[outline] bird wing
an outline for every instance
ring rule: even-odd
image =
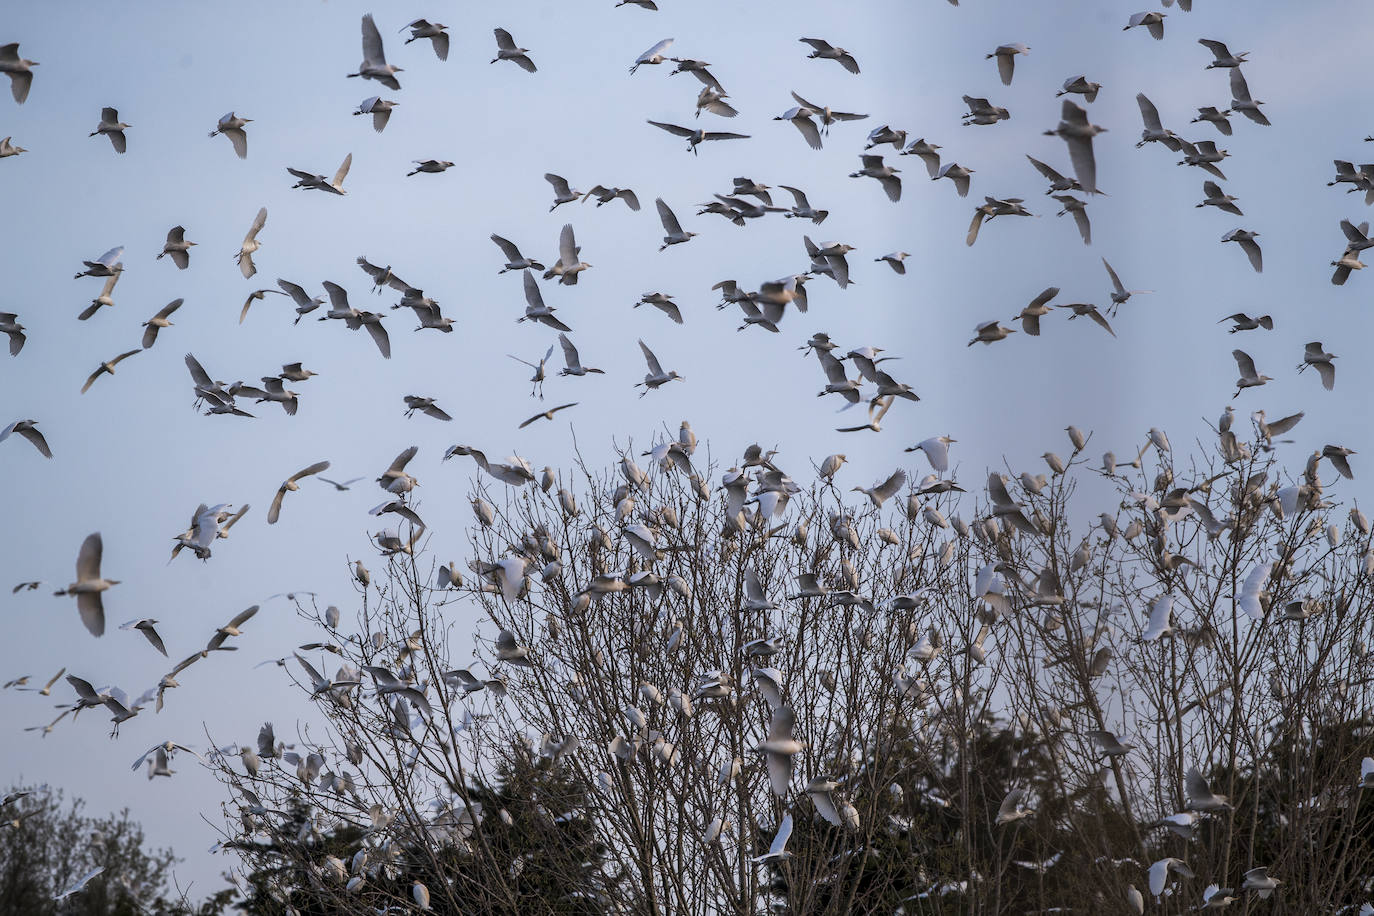
[[[1083,209],[1083,207],[1075,207],[1072,211],[1073,215],[1073,220],[1079,228],[1079,235],[1083,237],[1083,244],[1092,244],[1092,222],[1088,221],[1088,211]]]
[[[675,39],[669,38],[658,42],[638,57],[637,62],[643,62],[661,54],[669,48],[673,43]]]
[[[575,242],[574,231],[571,223],[566,223],[560,233],[560,244],[559,249],[562,262],[565,269],[572,267],[579,263],[579,251]]]
[[[351,151],[345,158],[331,180],[330,184],[337,190],[341,190],[341,186],[351,167],[352,156]]]
[[[382,39],[371,14],[363,15],[361,22],[362,48],[364,59],[371,65],[385,67],[386,63],[383,46]]]
[[[564,355],[565,361],[567,368],[572,369],[580,368],[579,354],[576,348],[570,339],[564,333],[560,333],[559,339]]]
[[[227,128],[221,130],[221,134],[228,137],[237,156],[241,159],[246,159],[247,153],[246,132],[241,128]]]
[[[116,365],[127,358],[142,352],[142,348],[138,349],[134,349],[120,354],[109,361],[109,365],[112,366]]]
[[[998,814],[998,820],[1016,815],[1025,793],[1023,789],[1017,788],[1009,791],[1000,804]]]
[[[101,292],[101,298],[107,298],[110,296],[115,285],[123,272],[117,272],[107,278]]]
[[[1214,55],[1215,59],[1223,59],[1231,56],[1229,50],[1225,44],[1221,41],[1199,38],[1198,43],[1208,48]]]
[[[1314,364],[1320,377],[1323,387],[1327,390],[1332,390],[1334,386],[1335,376],[1334,366],[1330,362],[1322,361]]]
[[[98,637],[103,635],[105,627],[103,603],[100,592],[86,592],[77,594],[77,604],[79,613],[83,623],[91,634]]]
[[[816,151],[822,149],[822,142],[818,127],[809,117],[790,117],[791,123],[801,132],[809,146]]]
[[[1050,287],[1041,292],[1037,297],[1031,301],[1030,307],[1037,308],[1044,305],[1059,294],[1060,289],[1056,287]]]
[[[276,293],[276,290],[258,290],[253,293],[249,293],[249,297],[243,300],[243,308],[239,313],[239,324],[243,324],[243,319],[249,316],[249,309],[253,307],[253,299],[261,299],[263,293]]]
[[[809,202],[805,193],[799,189],[791,186],[782,185],[781,188],[789,192],[794,198],[795,205],[799,209],[810,209]]]
[[[776,856],[781,855],[785,850],[786,845],[793,831],[793,815],[788,812],[782,819],[769,850],[769,855]]]
[[[994,55],[997,59],[999,74],[1001,81],[1004,85],[1010,85],[1012,81],[1014,69],[1014,54],[1005,54],[999,53]]]
[[[767,737],[768,742],[783,742],[792,740],[795,723],[795,714],[790,706],[781,706],[775,712],[771,720]],[[781,755],[786,759],[790,759],[789,755]]]
[[[1231,91],[1234,99],[1242,101],[1251,101],[1248,85],[1239,67],[1230,68],[1230,81]]]
[[[522,256],[517,246],[505,238],[493,234],[489,237],[502,251],[507,260],[513,263],[517,261],[522,260]]]
[[[822,52],[834,48],[828,41],[822,39],[806,38],[801,38],[800,41],[808,44],[816,50]]]
[[[176,311],[183,303],[185,299],[179,298],[174,300],[160,310],[155,316],[156,318],[165,319]]]
[[[291,482],[297,481],[304,477],[320,473],[326,470],[330,467],[330,461],[324,460],[311,465],[293,474],[288,480]]]
[[[1237,242],[1246,253],[1252,266],[1256,272],[1262,272],[1262,252],[1259,244],[1252,239],[1242,239]]]
[[[550,173],[545,173],[543,177],[553,186],[556,194],[560,197],[571,196],[571,189],[569,184],[566,179],[561,176]]]
[[[884,501],[897,493],[905,484],[907,480],[906,470],[898,469],[881,484],[874,488],[874,493]]]
[[[41,432],[31,427],[27,427],[22,429],[18,429],[17,433],[28,441],[46,458],[51,458],[52,454],[48,445]]]
[[[1092,194],[1096,192],[1096,167],[1091,138],[1081,137],[1072,137],[1067,139],[1070,157],[1077,178],[1086,193]]]
[[[1048,180],[1055,183],[1065,181],[1064,176],[1048,165],[1028,155],[1026,157],[1040,174]]]
[[[1107,331],[1114,337],[1116,336],[1105,317],[1095,308],[1091,308],[1086,313],[1092,320]],[[1075,211],[1080,214],[1083,211]]]
[[[287,488],[283,485],[277,491],[269,508],[267,515],[267,520],[268,524],[274,524],[277,522]]]
[[[95,580],[101,578],[100,569],[103,550],[103,541],[100,533],[96,532],[88,536],[82,543],[76,562],[77,581]]]
[[[819,361],[830,384],[841,385],[848,381],[844,368],[838,359],[824,349],[816,348],[815,351]]]
[[[332,308],[339,311],[351,311],[351,307],[348,299],[347,291],[337,284],[330,281],[323,281],[322,285],[328,294]]]
[[[529,310],[548,311],[542,299],[542,295],[533,274],[527,268],[523,273],[524,291]]]
[[[166,657],[167,653],[164,642],[153,626],[151,622],[141,626],[137,627],[144,635],[153,647]]]
[[[365,256],[360,256],[355,260],[359,267],[372,278],[376,284],[380,285],[391,276],[389,268],[383,268],[369,262]]]
[[[791,91],[791,95],[798,104],[799,105],[812,111],[822,111],[823,107],[807,101],[798,95],[795,91]]]
[[[399,454],[393,461],[389,467],[387,473],[392,474],[398,474],[402,472],[408,463],[415,455],[418,451],[418,446],[411,446]]]
[[[1191,798],[1200,798],[1212,795],[1206,780],[1194,765],[1185,773],[1185,787],[1187,795]]]
[[[255,603],[254,606],[249,608],[245,611],[239,611],[238,617],[236,617],[229,622],[225,629],[237,629],[241,626],[245,625],[258,611],[258,607]]]
[[[1171,859],[1166,858],[1152,864],[1148,870],[1149,880],[1149,886],[1151,893],[1157,897],[1163,893],[1167,879]]]
[[[506,30],[502,28],[495,28],[493,31],[498,46],[501,50],[510,51],[515,50],[517,47],[510,33]]]
[[[176,226],[168,231],[166,239],[166,244],[171,245],[175,244],[179,245],[184,242],[184,227],[180,226]]]
[[[389,335],[383,325],[378,321],[370,321],[365,323],[366,329],[381,353],[383,357],[389,359],[391,355]]]
[[[934,437],[921,441],[916,447],[925,453],[933,469],[940,473],[948,472],[948,444],[943,437]]]
[[[1136,98],[1145,127],[1152,132],[1163,132],[1162,123],[1156,106],[1142,93],[1137,93]]]
[[[1258,374],[1253,359],[1248,354],[1241,350],[1236,349],[1231,352],[1237,364],[1238,369],[1242,378],[1257,378]]]
[[[987,480],[987,488],[994,505],[1015,505],[1000,475],[995,473],[990,473]]]
[[[655,376],[661,376],[664,374],[661,366],[657,358],[641,339],[638,342],[646,361],[650,373]]]
[[[673,134],[682,137],[692,137],[695,132],[690,129],[676,125],[650,120],[647,122]]]
[[[1119,294],[1125,294],[1126,291],[1116,272],[1104,257],[1102,260],[1111,280],[1115,290]]]
[[[677,218],[671,209],[661,198],[657,198],[655,202],[664,230],[671,236],[682,235],[683,231]]]
[[[632,211],[639,211],[641,207],[640,203],[634,191],[630,189],[621,189],[616,196],[621,197]]]
[[[267,209],[263,206],[257,213],[251,226],[244,238],[244,246],[255,240],[257,235],[265,225],[267,217]]]
[[[450,38],[448,34],[442,32],[438,34],[431,36],[432,45],[438,58],[442,61],[446,61],[448,57],[450,44]]]
[[[1360,243],[1368,241],[1366,233],[1352,223],[1347,219],[1343,219],[1339,225],[1349,241],[1353,243]]]
[[[1220,198],[1224,195],[1221,189],[1214,181],[1206,180],[1204,183],[1204,193],[1208,199],[1215,199]],[[1343,221],[1343,223],[1348,223],[1348,221]]]

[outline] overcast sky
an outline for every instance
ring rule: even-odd
[[[154,616],[175,660],[198,648],[231,615],[279,590],[312,589],[349,612],[345,556],[373,559],[375,477],[408,445],[438,554],[462,557],[471,461],[439,459],[456,442],[566,468],[576,439],[593,464],[613,460],[612,441],[642,445],[688,418],[719,458],[758,440],[799,480],[827,453],[848,453],[843,483],[869,485],[899,464],[927,471],[901,448],[948,433],[967,482],[1003,462],[1041,472],[1040,452],[1066,449],[1065,425],[1095,430],[1093,449],[1128,454],[1152,425],[1166,428],[1178,452],[1203,439],[1225,404],[1278,416],[1305,409],[1289,463],[1332,441],[1371,455],[1370,276],[1332,287],[1328,263],[1342,252],[1340,218],[1367,219],[1362,197],[1327,187],[1333,160],[1366,158],[1363,83],[1374,7],[1340,2],[1224,4],[1201,0],[1191,15],[1170,8],[1164,42],[1122,27],[1138,7],[1114,2],[882,0],[861,4],[660,0],[661,13],[597,3],[427,4],[239,2],[230,14],[205,4],[15,4],[0,38],[41,63],[25,106],[0,93],[0,132],[30,151],[0,163],[6,218],[4,311],[17,311],[30,339],[18,358],[0,357],[0,421],[37,418],[56,456],[48,462],[18,438],[0,444],[4,584],[42,578],[43,590],[1,596],[8,637],[0,648],[0,678],[69,672],[139,694],[169,667],[124,621]],[[59,784],[100,810],[131,806],[152,841],[187,857],[179,875],[208,893],[223,863],[208,856],[221,790],[183,756],[176,778],[151,783],[127,766],[154,742],[250,741],[267,718],[286,736],[311,709],[264,660],[281,655],[308,634],[278,598],[247,626],[238,651],[192,667],[160,716],[147,709],[110,742],[105,717],[92,712],[42,738],[18,729],[47,722],[72,692],[0,694],[4,777]],[[519,274],[501,275],[494,231],[550,265],[567,220],[592,267],[576,287],[542,286],[598,377],[549,380],[545,406],[580,401],[551,422],[515,429],[538,408],[518,356],[535,362],[557,335],[525,322]],[[319,293],[324,279],[344,285],[357,308],[384,308],[353,259],[365,254],[438,299],[456,331],[414,333],[410,311],[387,312],[394,358],[384,362],[365,334],[294,317],[284,297],[267,297],[238,325],[244,295],[284,277]],[[878,435],[834,432],[862,421],[861,408],[837,416],[818,364],[795,349],[819,329],[843,347],[882,346],[923,400],[895,405]],[[1094,243],[1085,247],[1024,154],[1069,171],[1054,90],[1080,72],[1104,85],[1089,117],[1109,130],[1096,140],[1100,197],[1090,203]],[[739,326],[739,309],[716,312],[712,283],[733,277],[745,288],[807,268],[801,235],[853,244],[851,288],[812,279],[809,314],[789,312],[778,335]],[[218,379],[255,381],[298,359],[315,372],[294,418],[266,403],[250,419],[202,416],[191,408],[188,350]],[[868,131],[884,122],[942,146],[944,155],[976,170],[968,199],[884,146],[905,180],[902,202],[890,203],[872,179],[851,180]],[[978,322],[1009,319],[1045,286],[1061,286],[1060,302],[1109,302],[1104,255],[1138,295],[1113,320],[1115,339],[1087,321],[1047,317],[1042,336],[966,348]],[[1138,151],[1137,91],[1153,98],[1168,128],[1231,150],[1223,168],[1245,217],[1195,209],[1205,177],[1156,143]],[[773,216],[739,228],[695,209],[740,176],[801,187],[831,215],[823,226]],[[1253,52],[1244,73],[1275,126],[1236,119],[1233,138],[1190,120],[1197,106],[1229,104],[1227,72],[1209,69],[1200,36]],[[96,641],[54,589],[68,584],[82,538],[103,531],[109,632]],[[672,36],[674,54],[708,60],[741,115],[692,118],[699,82],[659,66],[626,72],[641,50]],[[166,554],[199,502],[254,506],[207,563]],[[870,119],[835,126],[819,153],[776,116],[794,105],[787,91]],[[549,170],[585,190],[598,183],[634,188],[645,209],[571,204],[550,214]],[[360,15],[374,11],[402,91],[357,79]],[[156,345],[78,395],[96,363],[138,345],[142,322],[175,297],[186,301]],[[103,281],[72,278],[80,263],[126,245],[115,308],[75,321]],[[347,494],[308,480],[270,528],[264,515],[280,480],[326,457],[334,479],[366,478]],[[972,249],[963,240],[981,195],[1024,198],[1038,218],[993,220]],[[704,144],[696,157],[646,118],[751,134],[748,140]],[[396,32],[418,15],[455,25],[448,62]],[[352,152],[345,197],[292,190],[287,165],[329,175]],[[640,337],[687,380],[638,397]],[[1294,370],[1309,339],[1339,354],[1335,392]],[[253,280],[242,279],[232,258],[259,206],[270,211]],[[661,253],[654,197],[662,195],[697,239]],[[822,36],[856,54],[862,75],[807,57],[799,36]],[[229,109],[251,119],[246,162],[208,132]],[[995,127],[961,127],[962,95],[986,96],[1013,116]],[[532,51],[538,74],[491,60],[496,25]],[[133,125],[123,157],[91,132],[107,104]],[[1239,345],[1275,380],[1232,401]],[[400,102],[384,134],[349,112],[376,92]],[[175,224],[195,242],[189,271],[154,259]],[[986,52],[1018,40],[1032,46],[1005,88]],[[1222,235],[1238,226],[1261,232],[1263,276]],[[1236,311],[1273,315],[1276,329],[1230,336],[1218,319]],[[433,395],[455,421],[403,417],[405,394]],[[631,305],[648,290],[674,294],[687,322]],[[404,177],[414,159],[453,160],[447,174]],[[872,259],[896,249],[911,252],[904,278]],[[1343,500],[1362,492],[1360,479],[1332,489]]]

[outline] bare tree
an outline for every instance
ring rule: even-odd
[[[419,899],[447,912],[810,913],[1132,911],[1132,888],[1149,900],[1166,858],[1162,913],[1197,907],[1209,884],[1293,913],[1355,903],[1374,873],[1369,814],[1358,787],[1369,740],[1370,525],[1355,509],[1341,526],[1313,461],[1287,486],[1264,430],[1248,445],[1229,432],[1184,468],[1158,432],[1129,465],[1089,472],[1081,436],[1066,461],[1048,455],[1049,474],[991,474],[975,499],[949,478],[896,473],[852,499],[836,486],[830,462],[803,488],[756,446],[723,474],[700,454],[687,425],[642,454],[628,447],[608,469],[540,478],[519,458],[475,482],[467,568],[427,560],[419,530],[389,540],[377,575],[352,568],[361,603],[354,633],[335,631],[336,611],[301,605],[327,636],[299,651],[338,655],[331,665],[299,654],[284,665],[319,710],[287,749],[270,733],[221,774],[235,788],[235,847],[279,864],[272,891],[285,903],[322,902],[330,913],[372,912]],[[456,667],[457,652],[475,641],[480,664]]]

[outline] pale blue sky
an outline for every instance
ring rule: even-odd
[[[1366,159],[1361,72],[1374,9],[1343,3],[1251,3],[1242,14],[1213,0],[1168,17],[1164,42],[1120,28],[1139,7],[1122,3],[900,0],[859,5],[663,0],[656,14],[603,2],[500,5],[240,2],[231,17],[212,4],[19,5],[0,36],[41,62],[26,106],[0,95],[0,132],[31,151],[0,163],[9,231],[1,310],[19,312],[30,341],[19,358],[0,357],[0,421],[37,418],[57,457],[48,462],[18,439],[0,445],[5,582],[44,578],[44,591],[1,597],[8,627],[0,674],[44,680],[59,668],[138,694],[169,667],[123,620],[154,616],[174,658],[188,654],[234,613],[278,590],[311,589],[349,610],[343,555],[372,559],[374,478],[400,450],[415,443],[424,513],[441,556],[462,555],[471,461],[438,462],[455,441],[560,467],[572,458],[571,420],[586,456],[610,461],[612,436],[641,443],[687,417],[721,457],[760,440],[801,480],[824,454],[847,452],[843,483],[868,485],[900,463],[924,474],[900,449],[930,435],[951,434],[967,481],[1002,460],[1040,472],[1039,453],[1067,450],[1064,425],[1097,430],[1092,448],[1124,454],[1159,425],[1182,451],[1231,400],[1237,345],[1277,380],[1234,401],[1239,413],[1306,411],[1290,460],[1335,441],[1374,455],[1367,408],[1370,275],[1333,288],[1327,264],[1342,252],[1338,220],[1368,217],[1360,196],[1325,187],[1333,158]],[[307,636],[280,598],[249,623],[238,651],[192,667],[160,716],[144,712],[111,744],[103,717],[91,713],[42,740],[16,731],[54,715],[34,694],[0,693],[6,777],[56,782],[101,808],[131,806],[150,835],[189,858],[180,873],[208,890],[221,863],[204,856],[220,791],[183,758],[177,778],[150,783],[126,766],[156,741],[247,740],[268,717],[285,736],[310,709],[273,668],[252,669]],[[551,264],[560,227],[570,219],[591,264],[578,287],[543,287],[598,377],[550,380],[546,405],[581,401],[553,423],[514,428],[539,408],[512,353],[536,360],[556,335],[525,323],[519,275],[500,275],[494,231]],[[326,278],[344,285],[359,308],[379,307],[354,259],[364,253],[439,299],[456,332],[412,334],[410,312],[388,312],[394,359],[336,323],[292,325],[286,299],[270,296],[237,325],[244,294],[284,276],[316,292]],[[881,435],[834,433],[863,419],[813,395],[825,383],[817,363],[794,349],[818,329],[848,347],[874,344],[902,358],[889,366],[924,399],[892,408]],[[1069,170],[1053,91],[1078,72],[1105,84],[1090,118],[1110,130],[1096,141],[1100,197],[1089,206],[1095,244],[1084,247],[1023,155]],[[739,311],[716,312],[712,283],[734,277],[745,287],[806,268],[801,235],[853,244],[851,289],[813,279],[809,315],[789,314],[779,335],[736,329]],[[875,182],[850,180],[868,130],[885,122],[943,146],[945,155],[977,170],[967,200],[906,156],[904,200],[891,205]],[[298,359],[321,376],[302,385],[299,416],[260,404],[252,421],[193,413],[185,352],[192,351],[216,378],[254,380]],[[1115,318],[1116,340],[1087,322],[1051,315],[1041,336],[966,349],[976,323],[1009,318],[1045,286],[1061,286],[1060,302],[1108,301],[1104,254],[1131,288],[1150,288]],[[697,158],[645,118],[691,124],[697,81],[660,67],[625,73],[638,53],[669,36],[676,55],[708,59],[742,114],[731,122],[704,114],[702,126],[752,134],[751,140],[703,145]],[[1184,138],[1218,140],[1243,219],[1196,208],[1206,176],[1157,145],[1138,151],[1140,90]],[[694,210],[738,176],[800,187],[832,215],[823,226],[771,217],[740,228]],[[1228,103],[1226,72],[1208,71],[1201,36],[1253,52],[1245,74],[1275,125],[1264,129],[1238,118],[1233,138],[1187,122],[1199,105]],[[51,588],[67,584],[82,537],[104,532],[110,633],[95,641]],[[207,564],[165,554],[198,502],[254,505]],[[788,91],[871,119],[835,127],[820,153],[774,117],[793,105]],[[345,77],[360,61],[359,16],[374,11],[404,88],[397,94]],[[96,362],[138,345],[140,323],[177,296],[187,301],[154,348],[77,395]],[[82,260],[127,245],[114,309],[77,323],[101,281],[70,279]],[[584,190],[598,183],[635,188],[646,209],[570,204],[550,215],[549,170]],[[281,479],[324,457],[336,479],[368,476],[346,495],[308,481],[269,528],[264,513]],[[962,240],[982,194],[1023,197],[1040,219],[994,220],[971,250]],[[329,174],[352,151],[346,198],[291,190],[286,165]],[[1319,339],[1340,356],[1335,392],[1293,372],[1305,341]],[[688,380],[637,399],[640,336]],[[231,259],[258,207],[270,209],[255,279],[244,282]],[[450,61],[396,33],[418,15],[451,25]],[[533,76],[491,59],[493,26],[507,27],[541,67]],[[806,58],[800,35],[826,37],[857,55],[863,75]],[[960,127],[961,95],[986,96],[1013,114],[996,127]],[[698,238],[662,253],[653,197],[662,196]],[[251,118],[247,162],[208,132],[228,109]],[[1267,270],[1260,277],[1221,235],[1240,225],[1260,232]],[[187,272],[153,258],[176,223],[198,244]],[[124,157],[91,132],[107,104],[133,125]],[[375,92],[401,102],[383,135],[349,112]],[[983,54],[1015,40],[1032,46],[1006,88]],[[1217,320],[1236,310],[1274,315],[1275,331],[1229,336]],[[456,420],[403,419],[404,394],[434,395]],[[687,324],[630,304],[650,289],[675,294]],[[413,158],[458,162],[448,174],[404,177]],[[905,278],[871,260],[896,248],[912,252]]]

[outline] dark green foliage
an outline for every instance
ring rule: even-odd
[[[15,787],[2,794],[29,792],[0,811],[0,916],[217,916],[224,911],[230,892],[226,890],[193,909],[169,890],[170,868],[177,860],[170,850],[147,850],[141,826],[130,819],[128,809],[99,819],[84,815],[82,800],[65,801],[62,791],[31,787]],[[106,869],[82,890],[60,902],[53,898],[99,865]]]

